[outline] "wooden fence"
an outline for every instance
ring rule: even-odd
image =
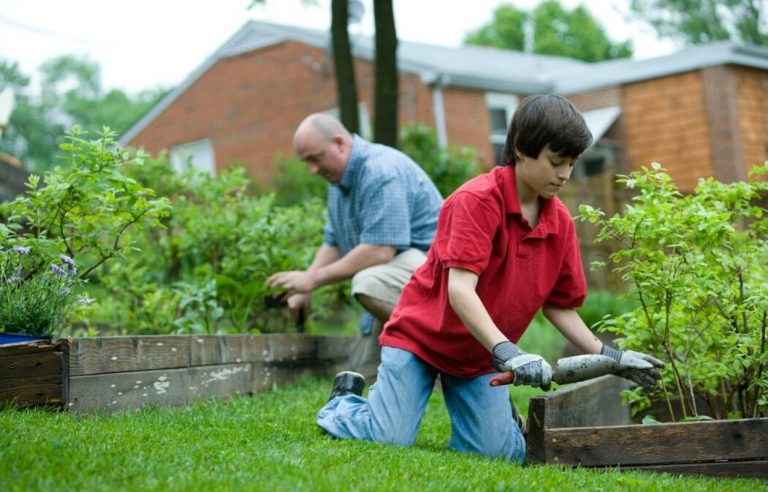
[[[625,205],[631,201],[632,193],[621,186],[615,183],[615,176],[609,172],[598,175],[574,179],[565,186],[559,195],[574,217],[578,216],[580,205],[585,204],[602,210],[607,216],[611,216],[622,211]],[[615,250],[616,245],[608,242],[596,244],[594,240],[598,231],[595,225],[585,222],[575,220],[576,231],[580,242],[582,258],[589,288],[593,290],[610,290],[618,293],[626,290],[626,286],[619,275],[611,271],[609,265],[593,272],[591,266],[594,261],[606,261],[611,252]]]

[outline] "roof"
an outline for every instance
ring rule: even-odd
[[[690,71],[711,66],[734,64],[768,70],[768,48],[738,46],[727,41],[694,47],[666,56],[642,60],[623,59],[596,63],[588,63],[564,57],[541,55],[477,46],[448,47],[416,43],[400,40],[398,44],[398,70],[418,74],[425,83],[462,87],[485,91],[524,94],[551,92],[567,95]],[[211,55],[180,84],[146,114],[119,139],[122,144],[129,142],[219,60],[291,40],[325,49],[329,49],[329,32],[249,20],[244,26]],[[357,36],[351,39],[353,56],[369,60],[373,60],[373,38]]]

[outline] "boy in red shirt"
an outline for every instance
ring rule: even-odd
[[[614,357],[627,377],[643,385],[656,382],[661,362],[648,355],[605,347],[574,311],[583,303],[587,291],[575,229],[569,211],[556,196],[570,176],[577,157],[591,144],[592,136],[579,112],[564,98],[552,95],[529,96],[514,113],[503,154],[504,164],[465,183],[445,201],[439,216],[437,232],[424,265],[413,274],[380,338],[382,349],[377,382],[371,387],[368,399],[361,398],[364,380],[358,373],[344,372],[337,374],[329,402],[318,412],[318,425],[333,436],[404,445],[412,444],[438,374],[452,424],[451,449],[521,462],[525,460],[525,442],[519,427],[511,415],[507,383],[549,387],[552,375],[551,367],[540,355],[528,354],[515,345],[539,309],[565,337],[585,353],[601,353]]]

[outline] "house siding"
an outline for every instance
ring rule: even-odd
[[[481,91],[466,90],[452,87],[443,88],[443,95],[446,123],[447,145],[452,146],[471,146],[476,148],[478,161],[481,167],[489,168],[495,165],[492,145],[490,139],[491,132],[490,117],[485,101],[485,93]]]
[[[768,72],[741,67],[733,67],[737,88],[738,109],[740,117],[738,122],[741,135],[745,168],[745,174],[755,165],[764,163],[768,158]]]
[[[694,188],[699,178],[713,175],[708,118],[702,75],[697,71],[625,85],[623,89],[623,111],[628,162],[631,169],[636,170],[653,162],[659,162],[669,173],[681,189],[690,190]]]

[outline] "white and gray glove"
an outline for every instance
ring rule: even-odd
[[[511,342],[507,341],[503,341],[494,346],[492,352],[492,364],[494,368],[501,372],[505,372],[510,371],[514,373],[514,385],[527,385],[549,389],[552,377],[552,367],[541,356],[527,353]]]
[[[661,376],[658,369],[664,366],[663,362],[649,355],[643,353],[630,350],[623,351],[604,344],[600,353],[616,360],[619,365],[616,375],[630,380],[641,386],[648,387],[653,385],[660,380]]]

